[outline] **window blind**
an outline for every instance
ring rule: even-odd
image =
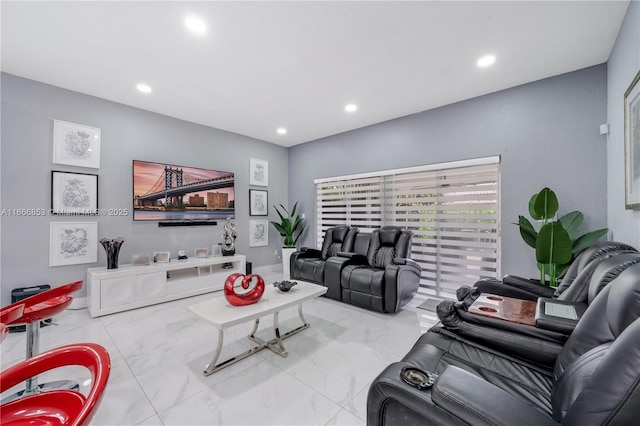
[[[413,232],[412,247],[412,259],[420,263],[422,270],[420,292],[432,295],[451,297],[460,285],[470,285],[478,279],[500,276],[499,235],[500,230],[499,211],[499,179],[500,165],[499,156],[482,159],[342,177],[316,180],[316,244],[320,248],[325,229],[342,224],[358,227],[361,232],[368,232],[386,225],[400,226]]]

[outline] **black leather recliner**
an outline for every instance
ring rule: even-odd
[[[477,315],[466,311],[469,307],[464,302],[442,301],[436,309],[442,327],[462,337],[496,350],[508,352],[514,356],[544,366],[553,365],[565,342],[576,326],[578,321],[545,313],[544,304],[562,305],[571,307],[580,318],[599,293],[626,269],[640,262],[640,253],[627,253],[605,258],[599,258],[591,262],[581,273],[589,276],[588,286],[582,286],[580,275],[573,283],[580,287],[580,296],[583,292],[585,301],[574,302],[570,300],[583,300],[569,288],[556,299],[538,298],[535,327]],[[572,299],[565,300],[572,295]]]
[[[290,275],[292,279],[298,279],[312,282],[320,284],[324,284],[324,276],[326,261],[331,257],[342,251],[352,252],[353,248],[355,235],[358,233],[358,229],[347,226],[337,226],[332,228],[327,229],[325,233],[321,250],[306,247],[292,254],[290,260]]]
[[[401,362],[391,364],[374,381],[369,390],[367,405],[367,425],[376,425],[530,425],[591,425],[637,425],[640,406],[640,262],[624,270],[617,278],[599,293],[589,306],[557,358],[553,368],[544,368],[516,359],[506,352],[496,351],[460,337],[440,327],[434,327],[422,336]],[[438,374],[432,389],[420,390],[401,380],[400,373],[405,366]]]
[[[341,272],[340,282],[342,290],[342,301],[376,311],[389,313],[396,312],[409,302],[415,295],[418,290],[421,272],[421,268],[418,263],[410,259],[412,232],[393,226],[386,226],[371,233],[366,257],[358,254],[340,252],[339,256],[349,258],[344,262]]]
[[[624,243],[613,241],[598,241],[578,255],[572,263],[557,288],[541,285],[539,281],[511,275],[507,275],[501,280],[486,279],[478,281],[474,285],[480,292],[494,294],[526,300],[531,300],[535,301],[539,297],[556,298],[566,290],[580,275],[584,268],[594,260],[599,258],[612,256],[623,253],[638,253],[638,251],[633,247]],[[582,275],[582,285],[588,285],[588,276]],[[579,290],[574,285],[574,290]]]

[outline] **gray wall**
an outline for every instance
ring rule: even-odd
[[[136,159],[235,172],[236,197],[237,252],[244,254],[257,266],[279,263],[274,251],[281,247],[281,237],[269,226],[269,247],[248,248],[248,221],[249,157],[269,160],[269,221],[278,218],[272,204],[287,203],[287,149],[270,143],[187,122],[6,74],[1,74],[2,109],[1,126],[1,209],[50,208],[50,181],[51,169],[99,174],[99,208],[132,208],[132,160]],[[222,221],[216,226],[158,228],[157,223],[133,222],[132,217],[62,217],[48,215],[44,217],[1,217],[1,305],[9,303],[11,289],[45,282],[55,286],[75,280],[85,279],[87,267],[107,265],[103,248],[98,246],[98,262],[94,264],[49,267],[49,223],[53,221],[98,221],[98,238],[123,236],[126,240],[120,254],[120,263],[130,263],[132,254],[170,250],[175,258],[180,248],[192,254],[195,247],[209,247],[221,241]],[[99,170],[52,164],[52,132],[55,119],[101,128],[101,166]]]
[[[310,228],[315,227],[314,178],[329,177],[497,155],[501,156],[502,209],[502,273],[536,274],[533,250],[522,242],[517,227],[511,224],[517,221],[518,214],[528,215],[528,201],[532,194],[547,186],[555,190],[560,200],[560,214],[579,209],[585,214],[585,231],[606,226],[606,139],[599,135],[599,125],[606,121],[606,65],[601,65],[524,85],[466,101],[296,146],[289,150],[289,201],[299,200],[310,221]],[[307,232],[302,245],[314,246],[314,232]]]
[[[636,74],[640,69],[640,2],[633,1],[630,5],[626,16],[608,62],[608,121],[611,125],[607,145],[608,171],[608,226],[611,230],[613,238],[625,241],[640,249],[640,210],[625,210],[625,180],[624,137],[624,94]]]

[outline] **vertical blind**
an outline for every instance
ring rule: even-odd
[[[499,209],[500,157],[490,157],[481,159],[342,177],[316,179],[316,244],[319,249],[326,229],[340,224],[358,227],[362,233],[388,225],[400,226],[413,232],[412,247],[412,259],[420,263],[422,270],[420,293],[450,298],[461,285],[470,285],[478,279],[500,276],[499,251],[500,232]]]

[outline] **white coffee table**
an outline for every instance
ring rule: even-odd
[[[218,341],[216,350],[210,363],[205,368],[203,373],[207,376],[223,368],[233,364],[265,348],[269,349],[281,356],[286,357],[288,354],[281,341],[311,326],[303,316],[302,303],[320,296],[326,293],[327,288],[323,286],[298,280],[296,285],[288,292],[282,292],[270,284],[266,284],[264,295],[257,303],[245,306],[233,306],[229,304],[221,292],[209,300],[188,307],[192,312],[211,323],[218,331]],[[251,320],[255,320],[254,326],[248,338],[259,344],[245,352],[218,363],[218,359],[222,351],[224,330],[228,328]],[[279,311],[298,304],[298,312],[302,325],[280,336],[278,323]],[[258,329],[260,318],[273,313],[273,326],[274,338],[267,341],[254,336]]]

